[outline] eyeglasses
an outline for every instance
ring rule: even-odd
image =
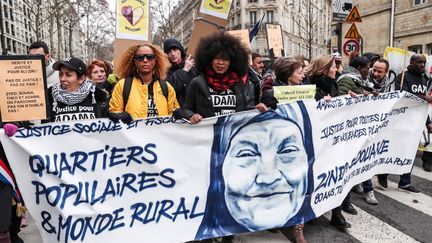
[[[136,61],[144,61],[144,59],[148,59],[146,60],[151,61],[155,59],[155,54],[142,54],[140,55],[135,55],[133,59]]]

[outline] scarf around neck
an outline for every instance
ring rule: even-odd
[[[373,84],[368,80],[363,80],[361,75],[359,71],[355,68],[350,66],[347,66],[344,70],[342,75],[338,78],[337,82],[338,82],[345,77],[347,77],[351,78],[354,82],[360,86],[365,89],[369,89],[369,90],[373,89]]]
[[[52,95],[54,100],[53,105],[53,110],[55,110],[57,106],[58,101],[67,105],[74,105],[80,103],[85,100],[90,93],[91,91],[92,95],[92,104],[96,104],[95,95],[95,91],[96,87],[91,80],[85,80],[76,91],[67,91],[60,88],[60,83],[55,83],[52,87]]]
[[[225,90],[233,88],[238,81],[239,81],[239,77],[235,72],[231,71],[227,71],[226,73],[222,74],[217,74],[214,70],[209,67],[208,69],[207,67],[206,73],[205,75],[209,84],[217,91],[225,91]]]

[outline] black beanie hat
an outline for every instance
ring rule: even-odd
[[[165,40],[163,44],[164,52],[167,54],[171,48],[175,47],[179,49],[181,51],[181,55],[182,59],[185,59],[186,55],[185,51],[183,47],[179,41],[173,38],[169,38]]]

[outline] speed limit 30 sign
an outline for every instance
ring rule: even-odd
[[[357,40],[353,39],[350,39],[346,41],[343,46],[343,51],[345,55],[349,56],[349,54],[355,51],[360,52],[360,44]]]

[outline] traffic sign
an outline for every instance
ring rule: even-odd
[[[353,23],[350,28],[347,32],[345,36],[345,38],[354,39],[360,39],[360,35],[358,30],[355,24],[356,23]]]
[[[345,21],[346,18],[352,9],[353,5],[354,5],[352,0],[332,0],[333,10],[333,20],[336,21]]]
[[[360,52],[360,44],[357,40],[353,39],[350,39],[346,41],[343,46],[343,51],[345,55],[349,56],[349,54],[355,51]]]
[[[346,21],[351,22],[362,22],[362,20],[359,13],[358,9],[355,5],[348,15],[346,19]]]

